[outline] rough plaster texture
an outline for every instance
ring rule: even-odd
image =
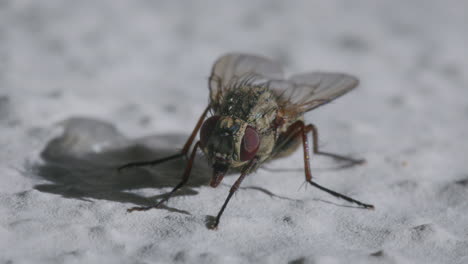
[[[468,263],[468,78],[466,1],[329,1],[122,1],[2,0],[0,8],[0,263],[371,263]],[[361,78],[361,87],[333,103],[308,114],[305,118],[320,128],[322,149],[367,158],[367,164],[344,170],[331,169],[338,164],[326,158],[312,157],[313,176],[321,184],[376,206],[376,211],[359,210],[314,188],[299,188],[304,181],[302,171],[274,172],[262,170],[248,177],[226,211],[218,231],[207,230],[206,221],[216,214],[237,176],[227,177],[218,189],[208,187],[210,171],[201,157],[198,161],[190,185],[170,201],[165,208],[142,213],[125,213],[128,207],[147,204],[169,190],[179,179],[184,162],[174,162],[149,169],[137,169],[116,174],[114,167],[122,162],[171,154],[181,147],[208,101],[207,80],[211,64],[221,53],[239,51],[261,54],[281,60],[289,73],[310,70],[344,71]],[[271,164],[271,168],[302,168],[301,152]]]

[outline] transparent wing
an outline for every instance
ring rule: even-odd
[[[286,116],[294,116],[311,110],[329,102],[355,88],[359,83],[358,79],[350,75],[341,73],[321,72],[313,72],[309,73],[304,73],[291,76],[288,80],[271,82],[271,89],[277,94],[280,107]]]
[[[213,106],[217,104],[225,91],[230,88],[232,83],[238,81],[242,78],[270,80],[280,80],[284,78],[283,70],[280,64],[269,59],[260,56],[238,53],[230,53],[220,57],[213,66],[209,82],[210,98]]]

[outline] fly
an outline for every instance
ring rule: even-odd
[[[166,201],[189,180],[191,169],[198,149],[202,150],[212,166],[213,170],[210,186],[214,188],[220,184],[225,174],[230,170],[240,171],[240,175],[233,185],[217,216],[212,228],[217,228],[221,217],[233,194],[237,191],[245,177],[268,161],[290,155],[302,144],[306,182],[313,186],[334,196],[368,209],[374,209],[373,205],[364,203],[319,185],[312,179],[309,149],[308,134],[312,134],[313,144],[312,149],[314,154],[327,156],[348,162],[352,165],[360,164],[365,161],[319,150],[318,143],[318,131],[314,124],[304,124],[304,113],[326,104],[355,88],[359,83],[358,79],[348,74],[328,72],[311,72],[293,75],[285,79],[281,65],[269,59],[254,55],[235,53],[230,53],[219,58],[214,64],[209,81],[210,102],[202,114],[181,152],[164,158],[150,161],[129,163],[122,166],[118,170],[133,167],[155,165],[171,160],[184,157],[188,160],[181,181],[159,202],[151,206],[131,208],[127,211],[143,211],[158,207]],[[199,140],[193,143],[199,132]]]

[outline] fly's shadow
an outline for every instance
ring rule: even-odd
[[[110,123],[93,119],[83,118],[71,118],[63,122],[64,130],[62,135],[51,140],[41,154],[44,163],[34,166],[35,173],[50,183],[35,185],[36,190],[60,195],[64,197],[86,200],[93,199],[100,199],[131,204],[141,206],[153,205],[155,200],[162,198],[164,194],[151,197],[146,197],[130,192],[134,189],[147,188],[163,188],[175,186],[180,180],[186,163],[185,159],[180,159],[163,163],[153,167],[132,168],[118,172],[116,168],[123,164],[134,161],[152,160],[157,158],[176,154],[187,138],[187,135],[169,134],[150,136],[134,140],[127,139]],[[202,155],[198,155],[193,167],[190,180],[187,187],[175,194],[176,196],[187,195],[195,195],[199,193],[193,188],[206,184],[209,180],[211,169]],[[162,208],[188,214],[188,212],[162,206]]]

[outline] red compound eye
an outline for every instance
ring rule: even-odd
[[[260,140],[257,132],[255,128],[248,126],[245,131],[244,136],[242,140],[240,157],[241,161],[244,161],[253,159],[259,148],[260,142]]]
[[[201,147],[204,147],[208,141],[220,117],[221,116],[213,116],[209,118],[203,123],[203,124],[200,131],[200,143]]]

